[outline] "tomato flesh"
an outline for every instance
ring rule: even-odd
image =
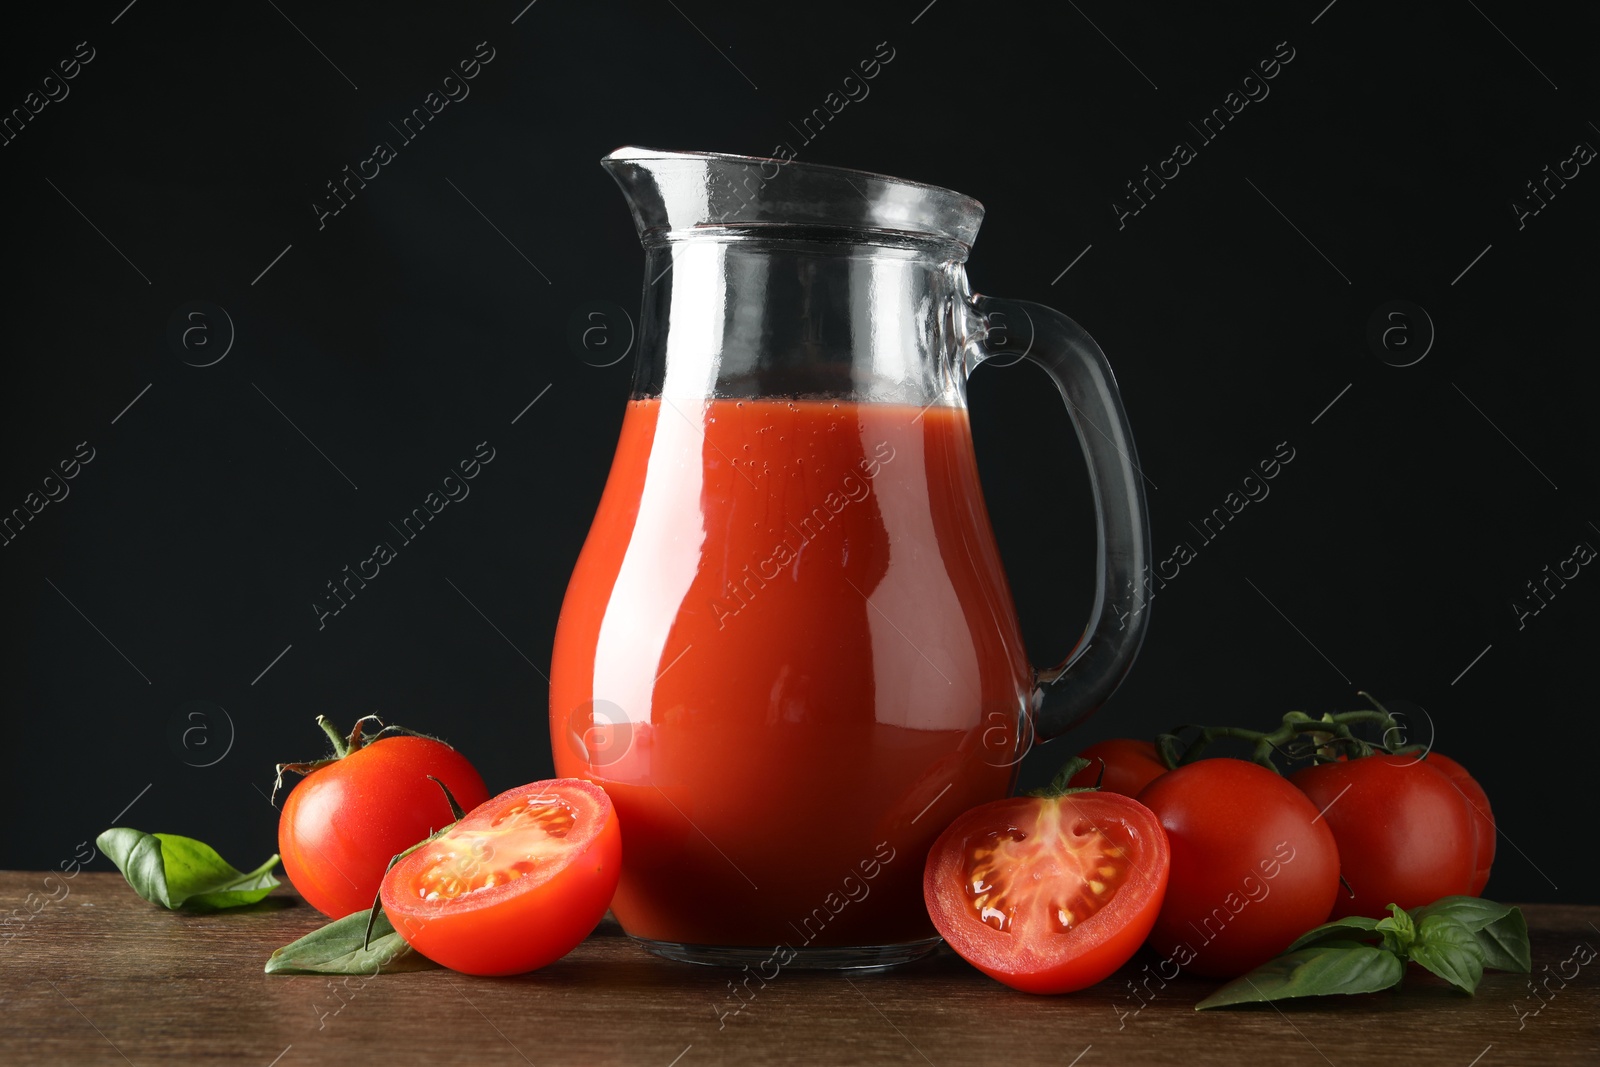
[[[593,930],[609,906],[620,872],[620,831],[611,801],[599,787],[575,779],[541,781],[508,791],[476,808],[449,830],[395,865],[383,881],[382,900],[386,914],[404,939],[425,956],[453,969],[479,975],[516,974],[541,967],[565,955]]]
[[[1089,792],[1048,799],[1015,798],[984,805],[958,818],[933,845],[925,872],[924,896],[935,925],[955,951],[985,973],[1017,989],[1037,993],[1064,993],[1102,981],[1130,958],[1150,931],[1165,889],[1169,859],[1165,836],[1151,812],[1127,797]]]
[[[1014,827],[989,833],[967,846],[965,884],[970,912],[982,923],[1004,934],[1014,929],[1019,909],[1025,912],[1023,923],[1031,928],[1064,933],[1096,912],[1109,901],[1128,874],[1125,849],[1112,843],[1108,836],[1079,819],[1070,829],[1057,825],[1041,825],[1035,834]],[[1060,823],[1059,809],[1045,811],[1040,824]],[[1034,888],[1034,883],[1048,885],[1048,889]]]

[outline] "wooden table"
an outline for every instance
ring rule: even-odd
[[[1402,992],[1202,1013],[1191,1008],[1214,985],[1182,976],[1136,1001],[1127,982],[1142,976],[1143,958],[1097,988],[1048,999],[1013,992],[981,975],[948,952],[891,972],[853,975],[784,971],[734,1015],[729,972],[668,962],[648,955],[608,922],[567,958],[539,972],[511,979],[479,979],[439,970],[345,980],[264,975],[267,954],[318,925],[321,918],[285,887],[249,912],[202,916],[168,913],[137,898],[117,874],[84,873],[67,883],[68,896],[45,906],[0,948],[0,1065],[208,1063],[292,1067],[309,1064],[626,1064],[633,1065],[926,1063],[946,1067],[986,1063],[1098,1067],[1110,1064],[1403,1064],[1496,1067],[1505,1064],[1600,1064],[1600,958],[1564,982],[1557,976],[1580,943],[1600,947],[1600,907],[1529,906],[1535,977],[1549,982],[1534,1001],[1525,975],[1489,974],[1471,999],[1420,973],[1408,975]],[[0,872],[0,901],[25,911],[27,894],[48,895],[42,873]]]

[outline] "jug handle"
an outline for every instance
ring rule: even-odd
[[[1149,616],[1145,585],[1150,557],[1150,534],[1142,473],[1113,373],[1098,343],[1072,319],[1044,305],[973,294],[970,306],[981,319],[969,367],[996,357],[1027,358],[1044,369],[1054,381],[1066,406],[1087,462],[1096,512],[1097,554],[1096,596],[1088,622],[1072,651],[1056,666],[1034,669],[1033,727],[1038,740],[1053,739],[1088,717],[1110,698],[1127,674],[1143,643]]]

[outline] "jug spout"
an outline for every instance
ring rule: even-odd
[[[664,151],[631,146],[618,149],[600,161],[624,191],[644,246],[719,230],[789,227],[826,239],[829,234],[858,241],[913,242],[951,245],[947,257],[963,263],[983,217],[983,206],[971,197],[943,188],[874,173],[783,159],[700,152]]]
[[[983,214],[979,202],[950,190],[861,171],[745,156],[623,148],[602,160],[628,200],[646,254],[635,397],[707,398],[781,396],[880,401],[921,406],[936,402],[960,404],[960,377],[953,372],[968,333],[965,261]]]

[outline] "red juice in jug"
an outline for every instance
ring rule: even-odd
[[[624,872],[612,909],[630,935],[657,941],[695,945],[812,947],[898,944],[935,936],[920,895],[923,866],[931,842],[960,812],[1008,793],[1027,733],[1026,710],[1033,681],[980,490],[967,413],[963,408],[817,400],[632,400],[599,510],[569,585],[556,636],[551,676],[551,722],[557,773],[599,783],[615,802],[622,830]]]

